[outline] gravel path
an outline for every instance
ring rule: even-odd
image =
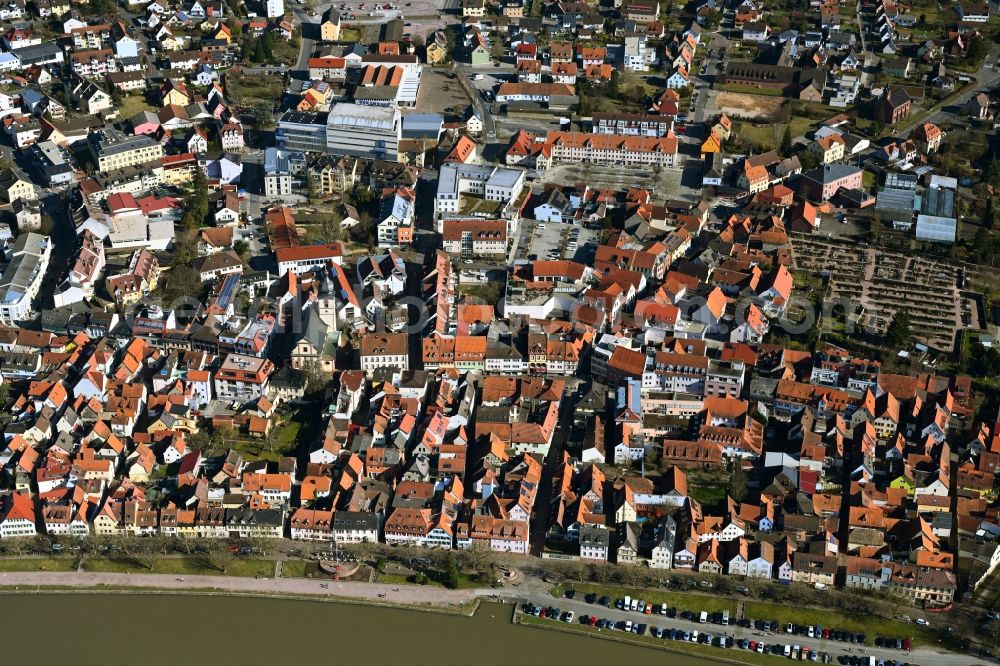
[[[474,589],[452,590],[432,586],[396,585],[375,583],[323,581],[304,579],[278,579],[201,575],[180,577],[168,574],[139,574],[52,572],[0,572],[0,586],[38,586],[99,587],[103,586],[148,587],[169,590],[213,589],[241,593],[312,595],[319,597],[339,597],[370,600],[395,604],[432,604],[446,606],[463,606],[471,603],[479,591]]]

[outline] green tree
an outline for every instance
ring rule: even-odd
[[[306,388],[306,393],[313,393],[324,389],[331,379],[330,373],[325,372],[320,364],[314,360],[310,360],[304,364],[302,370],[305,376]]]
[[[239,255],[241,259],[245,262],[248,260],[250,253],[250,247],[248,242],[244,240],[239,240],[234,243],[233,248],[235,252]]]
[[[184,297],[198,297],[202,291],[202,285],[199,274],[189,265],[175,265],[163,276],[164,284],[161,290],[161,295],[164,302],[168,304]]]
[[[994,155],[984,170],[984,179],[990,184],[996,186],[1000,186],[1000,162],[994,153]]]
[[[972,361],[969,365],[969,370],[974,376],[981,377],[995,377],[1000,374],[1000,353],[994,348],[984,346],[975,341],[971,350]]]
[[[196,169],[192,181],[192,191],[185,201],[185,214],[181,221],[186,230],[190,231],[204,224],[208,211],[208,200],[207,181],[205,173],[202,169]]]
[[[311,228],[312,236],[315,241],[326,243],[343,241],[343,228],[339,216],[331,213],[323,216],[318,223]]]
[[[452,589],[457,589],[460,585],[460,575],[458,567],[454,557],[451,553],[449,553],[446,576],[444,583],[445,587]]]
[[[733,471],[729,481],[728,492],[729,496],[737,502],[741,502],[746,498],[748,489],[748,483],[747,474],[743,468],[741,459],[737,459],[733,461]]]
[[[792,137],[790,125],[786,125],[781,139],[780,148],[781,155],[787,155],[791,152],[792,146]]]
[[[262,129],[268,129],[274,126],[274,108],[271,102],[261,100],[254,103],[249,110],[257,126]]]
[[[966,59],[969,64],[977,65],[983,61],[989,53],[990,46],[982,36],[973,37],[971,42],[968,46],[966,53]]]
[[[256,39],[254,45],[253,52],[251,56],[251,62],[256,63],[264,63],[267,59],[262,39]]]
[[[109,0],[91,0],[89,3],[89,13],[92,15],[106,15],[116,13],[116,6]]]
[[[375,236],[375,226],[372,216],[367,212],[359,212],[359,223],[350,228],[350,233],[351,239],[355,242],[367,246],[371,246]]]
[[[205,429],[200,429],[199,431],[185,436],[185,440],[188,446],[194,450],[203,451],[207,451],[212,445],[214,437],[208,433]]]
[[[210,439],[210,447],[214,450],[221,450],[227,448],[229,443],[239,434],[236,428],[230,425],[220,425],[218,426],[213,426]]]
[[[911,323],[909,313],[904,310],[898,310],[893,316],[886,331],[885,336],[886,343],[891,347],[899,347],[907,345],[911,337]]]
[[[272,62],[274,58],[274,52],[275,38],[274,33],[269,31],[264,34],[259,40],[262,45],[265,58],[267,62]]]

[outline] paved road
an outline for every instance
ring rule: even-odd
[[[497,142],[496,119],[492,111],[492,105],[484,100],[481,93],[469,80],[469,75],[475,73],[475,69],[470,66],[460,63],[455,63],[453,70],[458,80],[469,97],[473,106],[483,122],[484,127],[483,138],[486,144]]]
[[[1000,55],[1000,46],[994,44],[989,54],[975,76],[976,81],[975,85],[970,85],[968,90],[958,97],[945,103],[940,102],[932,107],[930,115],[918,114],[914,120],[904,120],[893,134],[905,139],[918,123],[928,122],[938,124],[953,114],[943,110],[947,107],[961,107],[974,96],[992,87],[1000,78],[1000,68],[991,68],[986,66],[987,63],[994,63]]]

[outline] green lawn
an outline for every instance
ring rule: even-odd
[[[689,474],[689,485],[691,497],[707,508],[717,507],[724,505],[728,492],[728,476],[718,470],[709,471],[693,470]]]
[[[103,558],[87,559],[83,568],[89,572],[123,573],[127,572],[168,574],[175,575],[221,575],[241,577],[254,577],[259,576],[270,577],[274,576],[274,562],[269,560],[259,560],[235,558],[226,563],[224,573],[196,559],[190,558],[161,558],[153,560],[151,570],[132,562]]]
[[[293,420],[286,422],[280,426],[280,431],[277,438],[277,444],[281,450],[285,450],[292,449],[296,444],[302,426],[302,422]]]
[[[775,149],[778,144],[778,139],[784,131],[782,125],[774,125],[766,124],[758,125],[748,122],[737,122],[734,128],[734,134],[740,137],[745,141],[756,144],[764,151]]]
[[[284,89],[284,81],[282,77],[270,77],[262,75],[241,75],[227,75],[225,81],[228,94],[236,103],[247,106],[251,105],[257,101],[265,101],[274,104],[281,99]]]
[[[678,611],[687,610],[694,612],[718,612],[727,610],[734,614],[736,609],[736,603],[734,599],[692,593],[637,589],[615,586],[606,586],[583,583],[576,584],[564,583],[550,590],[554,597],[562,597],[565,590],[569,588],[576,589],[578,597],[592,592],[601,596],[605,595],[615,599],[628,596],[641,598],[648,603],[663,604],[676,608]]]
[[[156,109],[146,102],[142,95],[138,93],[134,93],[123,97],[121,102],[118,106],[119,114],[120,118],[125,119],[130,118],[141,111],[150,111],[155,113]]]
[[[413,575],[392,574],[384,573],[378,573],[376,576],[376,582],[385,584],[402,585],[416,585]],[[424,586],[439,587],[443,587],[442,582],[429,577]]]
[[[76,570],[75,558],[65,557],[57,558],[39,558],[9,559],[0,559],[0,571],[11,572],[59,571],[72,571]]]
[[[675,651],[717,658],[736,659],[741,663],[768,666],[775,666],[780,663],[787,663],[787,659],[740,650],[737,655],[731,650],[694,643],[656,638],[648,635],[644,636],[626,634],[620,631],[599,629],[588,625],[559,623],[519,613],[518,623],[527,626],[552,627],[557,625],[560,629],[597,637],[608,637],[653,647],[659,647]],[[657,623],[655,619],[650,621],[655,627]]]
[[[287,560],[283,563],[281,577],[284,578],[301,578],[305,577],[307,562],[303,560]]]
[[[793,116],[790,123],[792,137],[804,136],[811,128],[815,123],[815,121],[807,117],[797,116]]]
[[[704,484],[700,483],[690,487],[690,497],[706,507],[713,507],[718,506],[725,502],[727,495],[727,489],[725,485]]]
[[[354,43],[360,41],[362,36],[359,30],[352,28],[341,27],[339,42],[349,42]]]
[[[858,616],[831,611],[794,606],[748,601],[744,608],[745,616],[752,619],[776,620],[783,625],[789,623],[808,625],[815,625],[865,633],[870,645],[876,636],[888,636],[901,638],[908,637],[918,642],[937,643],[937,637],[934,632],[915,625],[870,615]]]

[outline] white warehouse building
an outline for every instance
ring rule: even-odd
[[[394,107],[377,107],[346,103],[336,103],[328,115],[326,126],[326,152],[334,154],[369,158],[390,161],[398,161],[398,146],[401,134],[401,118],[399,110]]]

